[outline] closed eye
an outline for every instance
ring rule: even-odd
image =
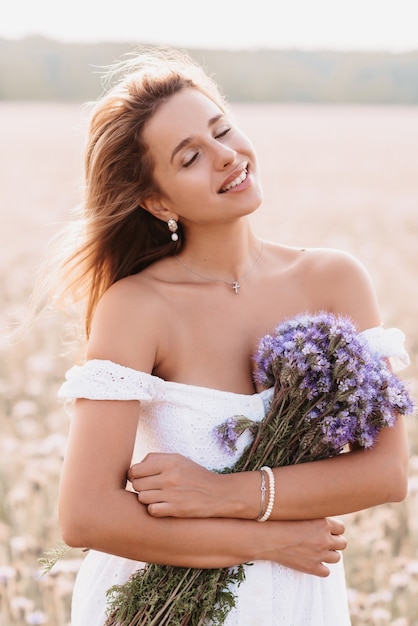
[[[230,132],[231,128],[232,127],[228,127],[222,130],[222,131],[215,135],[216,140],[217,139],[221,138],[225,136]]]
[[[183,163],[181,167],[186,168],[193,164],[197,158],[199,154],[198,152],[197,152],[193,154],[193,156]]]
[[[196,152],[189,158],[186,157],[186,160],[182,165],[183,168],[187,168],[193,164],[199,156],[199,152]],[[225,127],[219,132],[215,135],[215,139],[220,139],[227,135],[231,130],[231,127]]]

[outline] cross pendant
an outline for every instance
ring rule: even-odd
[[[232,285],[233,288],[236,294],[238,294],[240,287],[239,281],[234,281]]]

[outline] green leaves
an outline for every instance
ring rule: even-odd
[[[56,547],[49,550],[45,552],[45,556],[40,558],[39,562],[41,566],[41,576],[48,574],[54,566],[67,552],[71,550],[71,547],[61,542]]]
[[[240,565],[235,568],[211,569],[199,569],[149,564],[142,570],[135,572],[125,584],[114,586],[107,591],[109,605],[108,616],[105,626],[202,626],[208,622],[216,626],[223,624],[227,614],[235,606],[236,596],[230,588],[233,584],[239,585],[245,579],[244,566]]]

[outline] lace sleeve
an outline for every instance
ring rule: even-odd
[[[404,333],[398,328],[393,328],[385,329],[382,327],[374,327],[361,332],[370,349],[380,358],[385,357],[389,358],[393,371],[399,371],[408,366],[410,362],[408,354],[404,348],[405,337]]]
[[[82,398],[96,400],[134,400],[149,401],[153,398],[155,391],[155,377],[149,374],[132,369],[107,360],[96,360],[87,361],[83,366],[73,366],[66,374],[66,379],[59,390],[58,395],[59,399],[69,399]]]

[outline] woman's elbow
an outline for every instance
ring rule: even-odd
[[[392,502],[394,503],[403,501],[407,497],[408,491],[408,458],[400,460],[396,463],[391,464],[390,470],[387,475],[387,480],[386,484],[388,491],[387,502]]]
[[[395,427],[383,429],[380,435],[380,440],[374,451],[376,454],[377,463],[374,469],[377,473],[378,479],[386,496],[385,502],[400,502],[406,498],[408,491],[409,449],[405,419],[399,415]]]
[[[97,528],[98,520],[98,515],[100,508],[99,504],[94,498],[94,494],[85,493],[81,494],[78,490],[75,496],[71,490],[61,489],[58,505],[58,518],[62,537],[64,542],[69,546],[75,548],[87,548],[91,547],[91,537]]]
[[[404,472],[399,478],[396,485],[394,490],[392,502],[401,502],[407,497],[408,493],[408,486],[409,482],[408,477],[408,472]]]
[[[84,548],[89,547],[89,534],[91,531],[91,525],[87,520],[87,515],[83,514],[79,511],[73,509],[69,510],[67,507],[62,505],[59,509],[59,523],[63,540],[68,547],[77,548]]]

